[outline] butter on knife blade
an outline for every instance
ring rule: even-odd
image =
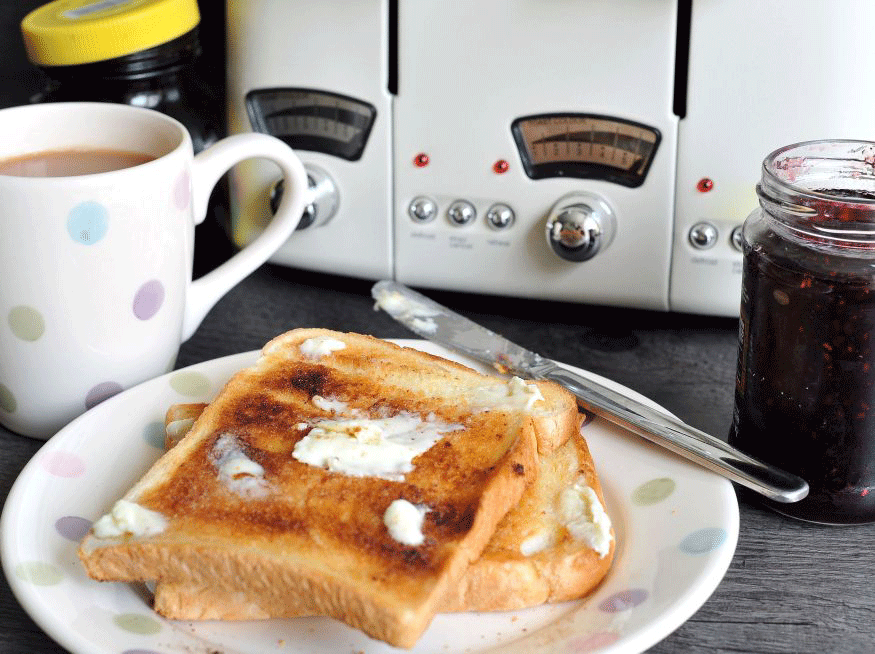
[[[379,307],[418,335],[494,367],[501,371],[535,379],[548,379],[560,384],[572,392],[584,408],[729,479],[776,501],[788,503],[802,500],[808,493],[808,484],[797,476],[751,457],[722,441],[685,423],[674,416],[620,392],[587,375],[581,375],[520,346],[395,281],[383,280],[372,286],[372,295]]]
[[[372,288],[372,296],[376,302],[376,308],[382,309],[397,321],[424,338],[439,343],[489,365],[502,373],[512,373],[531,377],[530,367],[543,360],[540,356],[521,347],[424,296],[413,291],[407,287],[392,281],[379,281]]]
[[[442,313],[438,309],[430,308],[423,303],[415,300],[398,291],[388,287],[379,287],[379,283],[372,288],[372,295],[376,301],[375,309],[382,309],[394,318],[413,329],[418,333],[434,333],[438,327],[432,318]]]

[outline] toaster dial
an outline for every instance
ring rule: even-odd
[[[643,184],[661,139],[659,129],[617,117],[577,113],[531,115],[516,119],[512,125],[512,130],[526,174],[533,179],[556,177],[571,177],[603,180],[633,188]]]
[[[567,261],[580,262],[590,259],[609,245],[615,231],[615,220],[613,212],[609,205],[599,196],[582,193],[576,193],[565,197],[555,204],[549,215],[546,226],[546,234],[548,242],[555,253]]]
[[[296,230],[300,230],[323,224],[333,217],[337,210],[339,199],[336,186],[332,178],[322,169],[311,164],[305,164],[308,181],[308,187],[309,201],[304,209]],[[275,213],[281,200],[284,186],[282,178],[273,184],[270,195],[270,210]]]
[[[358,161],[362,156],[377,114],[376,107],[365,101],[324,90],[305,88],[268,88],[251,90],[246,96],[246,109],[255,132],[270,134],[284,141],[294,149],[318,152],[351,161]]]

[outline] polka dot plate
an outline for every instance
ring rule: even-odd
[[[6,577],[22,606],[49,636],[74,654],[258,654],[383,653],[399,651],[325,617],[231,623],[168,621],[151,611],[149,591],[141,584],[101,583],[88,579],[76,558],[77,543],[95,520],[123,495],[162,452],[164,411],[172,403],[209,401],[235,371],[256,361],[256,351],[199,364],[149,381],[101,403],[51,438],[21,472],[7,500],[0,525],[0,553]],[[707,599],[720,582],[734,553],[738,534],[738,505],[731,483],[600,419],[593,419],[582,426],[601,477],[618,544],[614,564],[598,590],[584,600],[503,613],[438,615],[412,652],[466,653],[503,652],[566,654],[640,652],[662,639],[689,618]],[[399,344],[416,347],[480,368],[477,364],[426,341],[400,339]],[[623,394],[634,392],[599,378]]]

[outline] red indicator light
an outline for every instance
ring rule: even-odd
[[[414,165],[421,168],[426,166],[429,164],[430,160],[429,156],[425,153],[420,153],[415,156],[414,161]]]
[[[509,164],[505,159],[500,159],[494,163],[493,167],[493,171],[497,174],[502,174],[506,173],[509,169]]]
[[[709,178],[703,178],[699,180],[696,186],[697,190],[703,193],[708,192],[712,190],[714,186],[714,182]]]

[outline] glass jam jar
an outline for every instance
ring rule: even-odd
[[[810,484],[810,494],[794,504],[768,503],[778,512],[824,525],[875,522],[875,247],[875,143],[858,141],[817,141],[792,145],[775,151],[765,159],[757,191],[761,207],[748,217],[742,229],[743,269],[739,345],[733,423],[729,439],[734,446],[802,477]]]

